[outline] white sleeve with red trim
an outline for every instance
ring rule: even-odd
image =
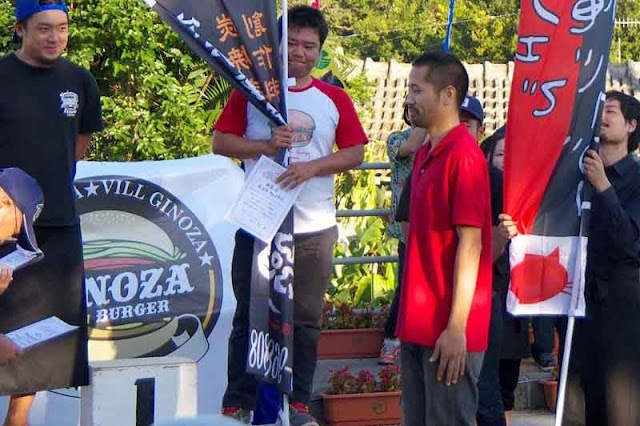
[[[335,142],[340,149],[361,144],[367,144],[368,138],[363,128],[353,103],[349,96],[343,89],[318,81],[316,87],[332,100],[338,111],[339,118],[335,132]]]

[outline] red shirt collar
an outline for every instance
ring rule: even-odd
[[[450,130],[448,134],[434,147],[436,148],[431,149],[429,153],[430,156],[435,156],[439,154],[444,151],[447,146],[452,142],[459,139],[463,134],[467,130],[465,125],[462,123]],[[430,140],[429,145],[430,147]]]
[[[468,132],[465,125],[462,123],[450,130],[448,134],[438,143],[435,148],[431,149],[431,144],[429,140],[423,145],[421,149],[427,151],[419,155],[420,160],[420,164],[416,163],[417,166],[422,167],[427,160],[432,158],[440,154],[453,142],[460,139],[464,134],[463,132]]]

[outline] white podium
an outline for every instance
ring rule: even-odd
[[[163,357],[94,362],[90,364],[91,385],[82,389],[81,398],[80,426],[148,426],[156,422],[168,421],[183,417],[193,417],[197,415],[197,375],[196,364],[192,359],[173,357]]]

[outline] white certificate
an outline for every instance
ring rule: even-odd
[[[267,243],[272,240],[298,196],[304,185],[299,185],[291,190],[283,188],[275,181],[286,169],[267,157],[261,156],[248,177],[240,195],[227,214],[226,218],[257,238]]]
[[[18,245],[16,245],[16,249],[12,252],[1,258],[0,259],[0,268],[4,268],[12,270],[15,270],[25,266],[28,264],[37,260],[43,256],[43,253],[40,251],[32,252],[24,249]]]
[[[6,336],[16,344],[20,349],[24,350],[74,331],[79,327],[68,324],[57,317],[53,316],[18,329],[6,334]]]

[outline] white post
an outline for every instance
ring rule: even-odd
[[[95,362],[90,363],[91,385],[82,389],[81,394],[80,426],[136,425],[137,411],[143,410],[154,421],[167,421],[183,417],[194,417],[197,413],[197,374],[196,363],[191,359],[173,357],[126,359],[113,361]],[[145,392],[141,392],[141,386],[146,386]],[[145,401],[137,401],[140,396]]]
[[[564,352],[562,362],[557,401],[557,405],[555,421],[555,426],[562,426],[562,421],[564,409],[566,386],[567,377],[568,373],[572,342],[575,323],[575,316],[569,316],[564,345]]]
[[[282,32],[281,46],[282,64],[282,79],[283,87],[281,88],[284,98],[284,108],[282,114],[288,123],[288,98],[289,88],[288,59],[288,0],[282,0],[281,4],[282,8]],[[283,392],[282,399],[282,403],[281,422],[282,426],[290,426],[289,415],[289,400],[287,394]],[[286,151],[284,159],[284,165],[288,164],[288,151]]]

